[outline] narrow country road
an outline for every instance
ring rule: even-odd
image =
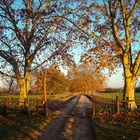
[[[93,130],[91,122],[90,115],[92,107],[92,103],[86,96],[82,95],[72,99],[68,104],[66,104],[65,108],[62,109],[60,115],[51,122],[46,128],[38,140],[96,140],[96,137]]]
[[[95,140],[95,134],[93,134],[93,130],[90,118],[90,112],[92,108],[92,104],[90,100],[85,96],[81,96],[80,100],[79,101],[79,102],[76,107],[73,111],[73,113],[75,116],[73,126],[73,136],[71,140]]]

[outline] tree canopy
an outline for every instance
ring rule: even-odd
[[[94,66],[95,65],[89,64],[84,64],[77,66],[77,67],[70,70],[68,76],[70,79],[70,91],[75,91],[76,93],[76,91],[80,92],[93,94],[94,93],[98,91],[102,91],[105,88],[106,84],[106,78],[102,73],[100,70],[96,70]]]

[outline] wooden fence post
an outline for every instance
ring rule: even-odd
[[[124,110],[128,109],[129,98],[127,96],[126,99],[124,101]]]
[[[130,98],[126,97],[126,109],[128,109],[129,99]]]
[[[120,97],[116,96],[116,113],[119,114],[120,112],[120,107],[119,98]]]
[[[96,98],[97,97],[93,96],[93,117],[95,117],[96,113]]]
[[[24,98],[24,109],[27,110],[27,98]]]
[[[47,114],[47,103],[45,102],[43,102],[43,110],[45,117]]]
[[[12,96],[11,101],[11,106],[13,109],[14,105],[14,98]]]
[[[46,86],[47,82],[46,75],[46,69],[44,72],[43,83],[43,85],[44,89],[43,87],[44,95],[44,102],[43,107],[44,115],[46,116],[48,112],[47,107],[47,90],[46,92],[47,88],[47,84]]]
[[[8,103],[8,99],[9,98],[5,97],[4,102],[4,115],[6,116],[7,115]]]
[[[38,99],[36,97],[36,109],[38,109]]]

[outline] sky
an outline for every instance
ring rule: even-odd
[[[122,75],[122,71],[120,68],[117,73],[112,75],[112,76],[108,78],[107,83],[107,87],[119,88],[123,87],[124,83]]]

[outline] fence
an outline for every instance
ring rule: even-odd
[[[48,95],[47,94],[47,99],[45,103],[44,95],[30,95],[26,98],[28,99],[24,99],[24,102],[20,102],[19,97],[20,96],[11,96],[13,95],[5,96],[0,96],[0,113],[5,115],[6,116],[9,110],[15,111],[16,110],[20,110],[27,111],[25,110],[32,111],[38,111],[43,112],[43,114],[47,115],[48,112],[47,107],[47,101],[65,101],[71,98],[71,97],[79,95],[79,93],[66,93],[62,94]],[[22,103],[22,106],[19,104]]]
[[[20,102],[19,97],[15,97],[17,96],[13,97],[4,97],[1,99],[0,100],[0,104],[1,110],[3,110],[2,114],[4,114],[6,116],[9,110],[21,110],[23,111],[24,109],[24,112],[28,110],[27,109],[30,111],[37,110],[42,111],[46,116],[47,112],[47,106],[46,101],[45,103],[43,97],[40,98],[36,97],[30,98],[26,98],[25,97],[24,102]]]
[[[115,96],[117,97],[114,99],[108,98],[110,99],[99,96],[93,96],[93,117],[97,115],[98,111],[99,108],[103,108],[105,111],[105,107],[106,109],[113,108],[113,112],[119,114],[122,109],[124,110],[122,111],[126,111],[128,108],[128,103],[132,101],[128,100],[128,98],[125,100],[120,100],[119,96]],[[104,109],[103,107],[104,105]],[[131,109],[131,106],[130,107]]]

